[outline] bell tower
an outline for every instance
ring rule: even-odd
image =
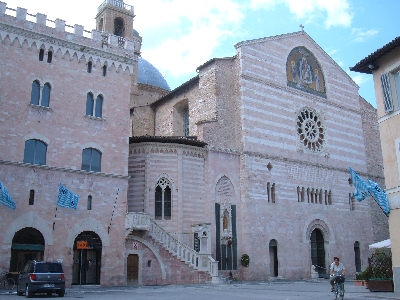
[[[98,7],[98,12],[96,16],[96,30],[106,32],[110,34],[133,40],[133,31],[133,27],[134,11],[133,6],[124,3],[123,0],[106,0]]]

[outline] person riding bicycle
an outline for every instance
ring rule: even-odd
[[[340,261],[339,257],[334,257],[334,261],[330,266],[330,278],[331,290],[333,293],[334,289],[334,283],[335,277],[340,275],[345,276],[346,274],[346,270],[344,266]]]

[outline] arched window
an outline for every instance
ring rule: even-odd
[[[94,98],[92,93],[90,91],[88,94],[87,92],[86,109],[86,115],[89,116],[93,116],[94,102]]]
[[[39,81],[35,80],[34,82],[33,80],[31,94],[31,99],[30,104],[37,105],[39,105],[40,95],[40,85]]]
[[[24,159],[24,163],[28,163],[41,165],[45,165],[46,163],[46,159],[47,145],[43,142],[39,140],[35,139],[31,139],[26,141],[25,140]]]
[[[161,219],[170,220],[171,218],[171,206],[172,202],[171,197],[171,191],[170,184],[168,180],[164,178],[161,178],[157,183],[157,185],[155,189],[155,219]]]
[[[184,136],[189,136],[189,111],[188,107],[185,107],[183,110],[183,126]]]
[[[52,62],[52,54],[53,52],[52,51],[48,51],[48,53],[47,62],[50,63]]]
[[[114,19],[114,35],[124,37],[124,22],[122,18],[119,17]]]
[[[98,23],[97,26],[97,30],[100,31],[105,31],[103,29],[103,25],[104,23],[103,18],[101,18]]]
[[[101,170],[101,152],[96,149],[92,148],[84,148],[82,152],[82,164],[81,169],[84,170],[94,172],[100,172]]]
[[[92,61],[89,61],[87,65],[87,72],[90,73],[92,72]]]
[[[51,88],[50,84],[49,83],[45,83],[43,89],[42,93],[41,106],[48,107],[49,107],[50,96]]]
[[[105,64],[102,69],[103,69],[103,75],[105,78],[107,71],[107,67]]]
[[[44,49],[43,48],[39,50],[39,61],[43,61],[44,55]]]
[[[95,117],[101,118],[102,116],[103,97],[102,95],[98,95],[96,99],[95,108]]]
[[[88,195],[87,202],[87,210],[92,210],[92,196],[90,195]]]
[[[174,135],[179,136],[188,136],[190,135],[189,116],[189,108],[188,101],[189,100],[185,99],[175,104],[173,114],[173,129]]]

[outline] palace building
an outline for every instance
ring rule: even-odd
[[[236,55],[232,57],[214,58],[199,66],[197,75],[172,91],[158,70],[140,55],[142,38],[134,28],[134,7],[119,0],[106,0],[97,8],[96,29],[89,32],[79,25],[72,27],[62,20],[51,21],[43,14],[32,15],[22,8],[10,8],[0,1],[0,119],[1,123],[0,172],[3,199],[13,200],[15,207],[0,204],[0,217],[4,230],[0,240],[0,269],[18,272],[29,259],[63,261],[67,285],[142,285],[220,282],[222,277],[234,277],[241,280],[306,279],[316,275],[325,276],[333,256],[340,256],[350,275],[364,270],[368,263],[368,245],[389,237],[387,218],[371,197],[361,203],[354,200],[349,168],[384,186],[383,168],[376,109],[358,95],[358,87],[340,66],[304,31],[240,42],[235,45]]]

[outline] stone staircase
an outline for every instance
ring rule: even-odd
[[[145,213],[128,212],[126,216],[125,223],[125,227],[128,235],[135,230],[143,231],[159,244],[169,253],[195,270],[202,271],[208,273],[211,278],[211,283],[221,283],[218,270],[218,261],[215,261],[211,255],[207,254],[200,254],[187,245],[181,242],[168,233]]]

